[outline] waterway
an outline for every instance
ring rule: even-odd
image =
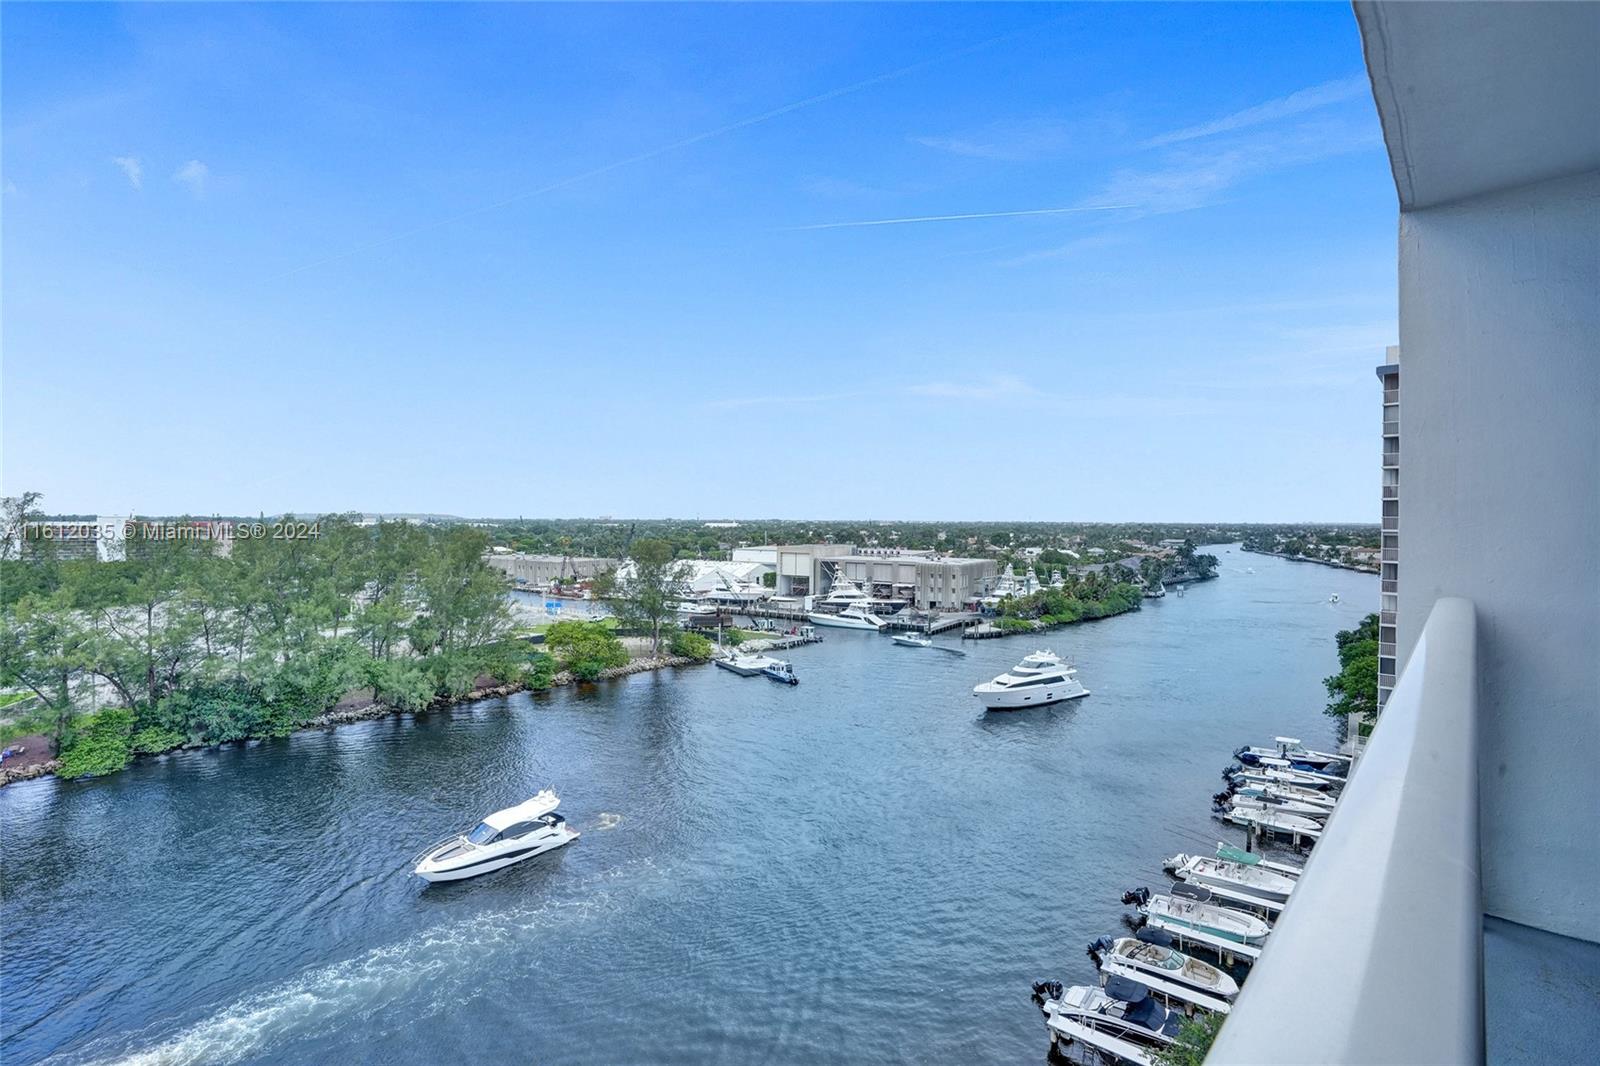
[[[1336,670],[1333,636],[1377,604],[1375,577],[1218,548],[1223,576],[1124,616],[1056,631],[1041,640],[939,641],[941,650],[901,648],[867,634],[828,630],[825,643],[788,652],[803,683],[792,688],[700,667],[366,723],[242,747],[169,756],[100,780],[27,782],[0,790],[0,910],[4,931],[0,1056],[5,1062],[258,1063],[358,1062],[739,1063],[1043,1061],[1047,1037],[1027,993],[1033,979],[1093,980],[1084,944],[1118,928],[1125,888],[1162,884],[1161,859],[1242,837],[1208,812],[1231,748],[1285,732],[1329,742],[1321,679]],[[422,845],[553,783],[583,839],[561,851],[473,881],[426,888],[407,865]],[[1092,695],[1071,705],[986,715],[968,693],[1039,643],[1073,656]]]

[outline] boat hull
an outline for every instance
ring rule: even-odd
[[[874,632],[882,630],[882,624],[872,622],[864,619],[848,618],[821,612],[816,612],[806,615],[811,623],[818,626]]]
[[[1031,691],[985,689],[989,686],[982,685],[975,687],[973,696],[982,701],[987,710],[1015,710],[1049,705],[1089,696],[1089,690],[1074,682],[1065,682],[1057,686],[1042,686]]]
[[[515,849],[498,856],[485,857],[476,862],[440,868],[430,867],[427,863],[419,864],[415,871],[416,875],[431,883],[463,880],[493,872],[555,850],[577,839],[579,835],[575,830],[557,837],[541,841],[526,848]]]

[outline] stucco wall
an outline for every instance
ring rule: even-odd
[[[1455,594],[1475,601],[1480,625],[1481,788],[1484,904],[1490,914],[1588,940],[1600,940],[1600,853],[1595,844],[1594,818],[1600,810],[1600,274],[1600,174],[1592,173],[1403,214],[1400,229],[1400,341],[1402,369],[1399,654],[1406,660],[1436,597]]]

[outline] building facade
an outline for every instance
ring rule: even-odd
[[[777,594],[782,597],[823,595],[839,581],[851,582],[881,599],[904,599],[919,610],[957,610],[991,592],[997,577],[996,560],[938,555],[924,550],[903,552],[879,548],[858,549],[848,544],[783,545],[777,548]]]
[[[1382,426],[1380,590],[1378,706],[1381,710],[1394,686],[1397,670],[1397,641],[1400,498],[1400,375],[1399,346],[1389,346],[1386,351],[1386,361],[1376,369],[1382,386]]]
[[[560,580],[588,580],[617,566],[615,559],[545,555],[498,551],[487,554],[483,559],[488,565],[503,572],[517,585],[538,588],[546,587]]]

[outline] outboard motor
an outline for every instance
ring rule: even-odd
[[[1122,898],[1123,905],[1130,905],[1145,906],[1149,901],[1151,895],[1148,887],[1141,887],[1136,889],[1125,892]]]
[[[1242,765],[1258,765],[1260,762],[1260,757],[1256,754],[1249,751],[1247,747],[1242,747],[1233,753]]]
[[[1236,767],[1231,765],[1224,768],[1222,772],[1222,777],[1231,784],[1235,781],[1235,776],[1240,770]]]
[[[1115,942],[1112,938],[1103,936],[1087,945],[1087,954],[1095,963],[1097,967],[1101,964],[1103,956],[1109,954],[1114,950]]]
[[[1214,807],[1223,807],[1228,805],[1234,794],[1232,790],[1225,790],[1218,793],[1214,794],[1213,799]]]
[[[1061,982],[1052,980],[1035,981],[1032,986],[1032,1000],[1043,1010],[1047,1000],[1059,1000],[1064,993],[1064,987]]]

